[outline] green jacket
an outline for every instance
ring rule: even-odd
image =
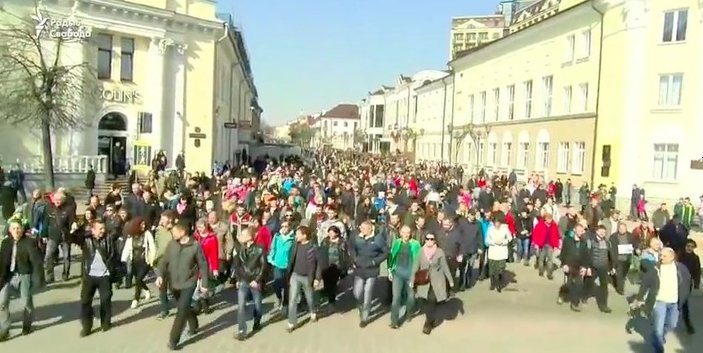
[[[390,247],[390,253],[387,260],[387,265],[389,273],[393,273],[396,267],[396,263],[402,244],[402,240],[398,238],[393,241]],[[418,241],[414,239],[409,239],[409,246],[410,256],[412,260],[411,267],[411,271],[415,272],[414,271],[417,266],[416,265],[419,259],[419,255],[421,250],[421,245]],[[414,277],[414,272],[410,274]]]

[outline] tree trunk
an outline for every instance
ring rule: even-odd
[[[49,122],[49,118],[45,117],[41,122],[42,153],[45,183],[45,187],[49,189],[45,191],[51,191],[55,190],[55,181],[53,163],[53,155],[51,139],[51,128]]]

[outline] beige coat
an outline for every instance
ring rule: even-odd
[[[434,292],[437,301],[445,301],[448,297],[447,281],[453,284],[453,279],[448,266],[445,254],[439,247],[429,261],[423,253],[423,249],[420,250],[419,269],[429,269],[430,284],[418,286],[416,296],[419,298],[427,299],[430,287],[431,286]]]

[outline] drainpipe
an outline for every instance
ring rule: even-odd
[[[443,105],[442,121],[441,128],[441,138],[440,157],[440,161],[442,161],[444,156],[444,151],[445,133],[446,125],[445,127],[446,117],[446,107],[447,87],[447,83],[443,77],[442,79],[442,83],[444,84]]]
[[[213,120],[215,124],[219,124],[219,116],[220,112],[219,105],[215,102],[219,101],[219,96],[218,88],[215,83],[218,82],[218,77],[214,77],[213,82],[213,92],[218,92],[214,94],[218,99],[213,99],[213,103],[212,112],[216,113]],[[229,25],[226,21],[223,24],[223,33],[222,37],[218,38],[215,43],[214,54],[215,52],[215,58],[217,58],[219,54],[219,45],[222,41],[228,37]],[[215,138],[214,133],[212,139],[213,143],[211,147],[211,151],[214,157],[214,151],[217,147],[214,143]],[[217,75],[217,67],[213,71],[213,75]],[[226,128],[223,126],[219,126],[217,130]],[[229,152],[229,142],[228,144],[228,154]],[[213,131],[215,130],[213,127]]]
[[[596,170],[597,147],[596,143],[597,139],[598,125],[600,118],[599,113],[601,84],[603,55],[604,23],[604,19],[605,13],[597,8],[595,4],[595,0],[591,0],[590,4],[593,10],[600,15],[600,30],[599,53],[598,67],[596,97],[596,108],[595,106],[596,117],[594,125],[594,129],[593,148],[591,166],[592,173],[591,174],[590,184],[591,188],[594,186]]]

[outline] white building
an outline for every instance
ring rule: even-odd
[[[411,128],[416,132],[415,146],[415,160],[432,161],[448,161],[450,153],[449,128],[452,124],[453,80],[453,75],[446,74],[442,78],[427,82],[415,90],[417,98],[417,112]]]
[[[387,129],[385,122],[385,102],[384,95],[387,91],[392,90],[392,87],[383,86],[375,92],[369,92],[367,98],[363,99],[360,105],[360,114],[363,138],[362,151],[374,153],[387,152],[390,150],[390,143],[382,140]]]
[[[179,152],[184,152],[188,171],[208,171],[214,161],[230,159],[242,146],[241,131],[255,125],[261,112],[242,35],[234,26],[230,18],[218,16],[215,4],[208,0],[175,0],[167,2],[156,0],[76,0],[42,1],[39,10],[43,16],[54,20],[71,19],[92,32],[88,40],[67,42],[62,53],[63,65],[87,62],[95,71],[97,78],[97,108],[84,111],[85,125],[71,130],[55,130],[51,139],[57,176],[83,172],[91,163],[98,173],[109,173],[116,159],[126,161],[137,170],[146,170],[157,151],[164,150],[172,167]],[[27,174],[43,170],[38,132],[20,127],[1,126],[0,131],[0,153],[5,164],[19,159]],[[28,20],[35,12],[34,1],[6,0],[0,2],[8,13]],[[8,18],[0,18],[1,25],[10,26]],[[88,94],[80,96],[87,108]]]
[[[356,137],[360,126],[359,107],[353,104],[339,104],[330,110],[324,113],[317,118],[313,127],[316,131],[316,139],[319,145],[328,145],[334,148],[341,149],[350,149],[355,147]]]

